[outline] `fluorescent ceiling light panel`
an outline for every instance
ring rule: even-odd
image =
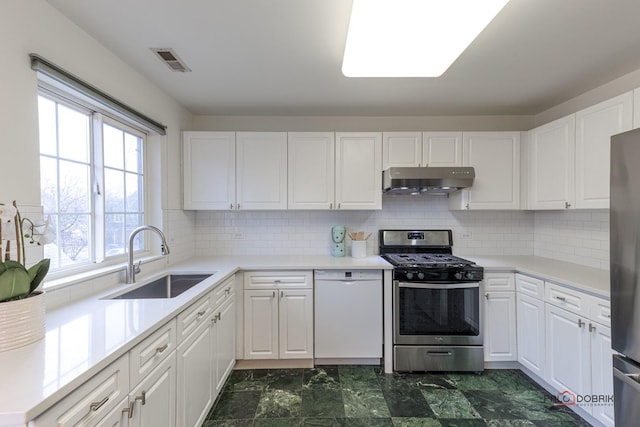
[[[353,4],[342,67],[343,74],[348,77],[437,77],[443,74],[465,49],[502,9],[509,0],[353,0]]]

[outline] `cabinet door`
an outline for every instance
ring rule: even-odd
[[[170,357],[166,359],[136,387],[129,395],[129,401],[134,402],[133,415],[129,425],[133,427],[168,427],[176,425],[175,411],[176,399],[176,373],[175,371],[176,359],[175,351]]]
[[[475,177],[472,187],[450,194],[450,209],[487,209],[498,210],[519,209],[520,205],[520,132],[472,132],[463,134],[463,165],[475,167]]]
[[[336,133],[336,199],[338,209],[353,209],[370,210],[382,208],[382,133]]]
[[[614,353],[611,347],[611,330],[607,327],[593,322],[590,323],[591,337],[591,354],[592,358],[591,369],[591,394],[598,396],[613,396],[613,380],[612,357]],[[609,405],[597,405],[592,407],[593,411],[593,416],[608,426],[614,427],[614,409],[613,404]]]
[[[559,209],[574,208],[575,201],[575,115],[571,115],[544,125],[530,131],[528,140],[529,158],[528,172],[529,190],[529,209]]]
[[[420,132],[383,132],[383,170],[392,167],[415,167],[420,166],[422,154],[422,137]]]
[[[279,313],[279,357],[282,359],[308,359],[313,358],[313,309],[312,290],[280,290]]]
[[[278,306],[277,291],[273,290],[245,290],[244,295],[244,359],[278,359]]]
[[[288,209],[334,209],[335,158],[335,135],[331,132],[289,132],[288,137]]]
[[[213,341],[212,336],[213,320],[212,316],[208,316],[205,322],[183,342],[177,349],[177,394],[178,398],[176,411],[177,415],[177,424],[183,426],[198,426],[202,424],[214,399],[214,382],[212,358]]]
[[[598,208],[609,208],[610,148],[610,136],[632,129],[632,119],[633,93],[628,92],[621,95],[580,111],[576,115],[576,207],[589,209]]]
[[[462,132],[423,132],[423,144],[421,165],[426,166],[445,167],[458,166],[462,166],[463,159],[462,150]]]
[[[521,364],[540,377],[544,379],[545,369],[545,307],[543,301],[526,295],[522,295],[519,291],[517,294],[517,334],[518,360]]]
[[[213,357],[215,376],[215,395],[218,395],[222,389],[235,364],[235,351],[236,347],[235,340],[235,299],[232,295],[216,312]]]
[[[484,348],[486,361],[517,361],[516,323],[516,301],[515,292],[510,291],[504,292],[486,291],[485,296],[484,318],[485,320],[485,341]]]
[[[287,134],[283,132],[238,132],[236,136],[237,170],[237,208],[251,210],[274,209],[287,209]]]
[[[590,390],[590,339],[585,320],[580,316],[549,304],[545,304],[546,328],[546,373],[545,380],[559,392],[567,390],[577,395],[579,394],[586,395]]]
[[[235,145],[235,132],[183,132],[184,210],[194,209],[211,210],[232,209],[235,203],[236,196]]]

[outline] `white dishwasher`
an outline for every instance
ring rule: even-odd
[[[379,363],[382,356],[383,335],[382,270],[315,270],[314,293],[315,358],[317,363],[324,359],[329,363],[341,363],[340,359],[351,359],[352,363]]]

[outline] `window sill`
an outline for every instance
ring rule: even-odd
[[[101,277],[118,274],[122,271],[122,278],[113,280],[114,284],[120,283],[124,283],[127,266],[127,261],[101,267],[93,268],[89,270],[78,272],[74,272],[68,275],[61,277],[55,277],[49,280],[45,280],[42,289],[46,291],[54,291],[63,289],[72,286],[84,283]],[[158,260],[165,257],[161,255],[150,254],[144,255],[136,257],[136,263],[141,260],[142,265]]]

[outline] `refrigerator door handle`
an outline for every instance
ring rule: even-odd
[[[629,386],[633,388],[636,392],[640,392],[640,383],[637,381],[640,381],[640,373],[634,373],[632,374],[628,373],[624,373],[614,366],[613,371],[614,377],[620,380]]]

